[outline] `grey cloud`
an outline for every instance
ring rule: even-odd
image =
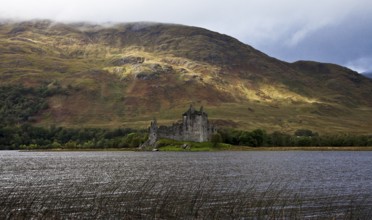
[[[355,70],[359,72],[359,73],[370,72],[372,69],[372,56],[368,57],[361,57],[355,60],[348,61],[345,65],[347,67]]]
[[[303,40],[296,45],[292,46],[289,46],[284,43],[286,39],[282,39],[282,43],[278,42],[271,43],[264,45],[260,45],[264,51],[272,55],[291,62],[298,60],[313,60],[325,62],[335,63],[349,67],[357,71],[372,70],[372,63],[368,61],[372,54],[372,27],[369,21],[372,21],[372,14],[360,13],[348,17],[341,22],[334,25],[329,25],[319,29],[305,36]],[[296,30],[291,30],[287,32],[289,36]]]

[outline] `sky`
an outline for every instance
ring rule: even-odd
[[[300,60],[312,60],[321,62],[334,63],[346,66],[358,72],[372,71],[372,0],[323,0],[319,1],[311,0],[186,0],[57,0],[0,0],[0,19],[15,19],[19,20],[34,19],[50,19],[55,21],[70,22],[82,21],[97,23],[146,21],[181,24],[201,27],[229,35],[273,57],[289,62]]]

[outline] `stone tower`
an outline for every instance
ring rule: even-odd
[[[149,129],[149,135],[148,139],[149,143],[147,143],[151,146],[154,146],[156,142],[158,139],[158,127],[156,118],[154,118],[154,119],[151,123]]]
[[[190,105],[190,108],[183,115],[183,124],[182,122],[183,130],[183,140],[186,140],[198,142],[204,142],[209,140],[210,136],[213,132],[211,132],[211,126],[209,125],[208,116],[203,110],[203,107],[200,108],[200,111],[196,111],[192,105]]]

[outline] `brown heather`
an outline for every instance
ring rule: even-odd
[[[32,87],[43,85],[49,88],[61,87],[69,92],[48,97],[49,108],[39,113],[33,120],[34,125],[48,126],[53,125],[71,127],[102,127],[111,128],[122,127],[145,128],[154,116],[162,124],[169,124],[175,121],[189,104],[203,105],[208,109],[210,120],[218,125],[250,130],[260,128],[270,131],[292,132],[300,128],[310,129],[323,133],[334,133],[339,132],[350,133],[369,134],[372,129],[372,81],[346,68],[336,65],[303,61],[288,63],[270,57],[231,37],[200,28],[178,25],[147,23],[112,24],[108,26],[80,23],[70,24],[54,23],[50,21],[40,20],[24,22],[0,22],[0,85],[9,85],[21,84]]]

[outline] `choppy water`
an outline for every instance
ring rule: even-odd
[[[177,204],[191,204],[190,200],[194,198],[192,210],[186,213],[203,212],[194,210],[196,202],[201,210],[211,208],[209,214],[205,212],[203,218],[211,214],[215,205],[225,203],[241,210],[234,217],[247,217],[243,214],[259,204],[252,205],[250,200],[259,201],[255,196],[276,199],[270,207],[277,207],[281,200],[289,200],[282,206],[295,207],[302,209],[299,217],[321,216],[322,208],[335,209],[325,215],[342,216],[350,204],[359,202],[366,206],[372,206],[372,152],[308,152],[298,151],[266,152],[262,151],[252,152],[165,152],[32,152],[0,151],[0,218],[30,217],[35,218],[53,218],[80,217],[85,218],[128,217],[133,218],[152,217],[156,218],[156,211],[161,209],[160,217],[173,217],[171,208],[178,210]],[[214,216],[214,218],[225,218],[227,213]],[[146,214],[146,209],[157,208]],[[194,214],[192,218],[202,218]],[[131,201],[137,205],[130,206]],[[165,204],[160,207],[159,201]],[[222,209],[228,208],[226,204]]]

